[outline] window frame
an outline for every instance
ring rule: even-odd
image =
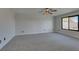
[[[79,31],[79,15],[74,15],[70,16],[66,16],[61,18],[61,29],[64,30],[75,31]],[[69,28],[70,24],[69,26],[69,18],[68,21],[68,29],[64,29],[63,26],[63,18],[76,17],[74,16],[78,16],[78,30],[70,29]]]

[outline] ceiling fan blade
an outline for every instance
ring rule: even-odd
[[[58,10],[54,10],[50,9],[51,12],[56,12]]]
[[[48,11],[49,14],[53,14],[53,13]]]

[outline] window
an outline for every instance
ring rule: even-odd
[[[62,21],[63,25],[63,29],[68,29],[68,18],[63,18],[63,23]]]
[[[62,18],[62,29],[69,30],[73,30],[78,31],[79,29],[78,30],[79,25],[78,27],[79,18],[78,20],[79,16],[69,16],[67,17]]]
[[[70,17],[69,20],[70,24],[70,28],[68,29],[74,30],[78,30],[78,16],[73,16],[75,17]]]

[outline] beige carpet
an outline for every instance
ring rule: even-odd
[[[60,34],[54,33],[48,33],[44,34],[39,34],[27,35],[17,36],[10,41],[2,50],[3,51],[72,51],[75,50],[73,51],[79,50],[79,40],[74,38],[68,37]]]

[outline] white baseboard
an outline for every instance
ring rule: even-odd
[[[20,34],[16,34],[16,36],[25,35],[37,34],[48,33],[53,33],[51,32],[41,32],[37,33],[26,33]]]

